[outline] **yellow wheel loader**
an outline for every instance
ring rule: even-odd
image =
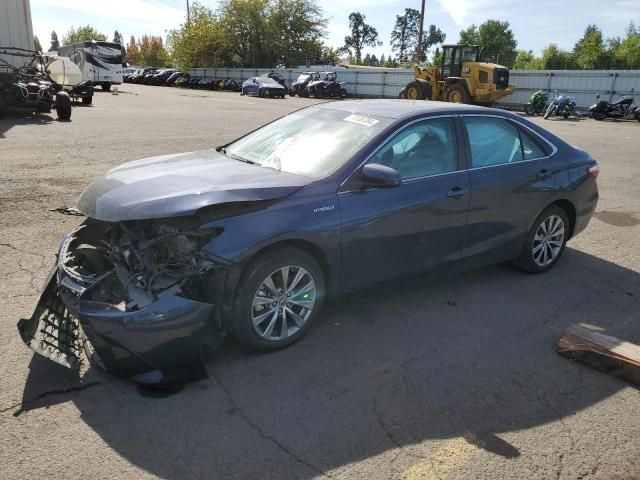
[[[443,59],[442,65],[423,68],[416,66],[414,72],[414,79],[400,92],[400,97],[413,100],[422,100],[426,99],[462,103],[471,103],[490,104],[501,98],[513,93],[515,86],[509,83],[509,68],[493,63],[480,62],[481,48],[477,46],[461,45],[444,45],[442,49]]]

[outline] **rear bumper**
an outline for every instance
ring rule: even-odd
[[[77,285],[58,268],[53,268],[32,317],[18,321],[18,329],[24,342],[35,352],[69,368],[78,369],[88,356],[96,365],[117,376],[148,384],[163,384],[203,379],[208,376],[203,363],[203,351],[221,342],[222,338],[213,320],[215,305],[201,302],[170,294],[164,295],[146,307],[135,311],[123,311],[110,304],[85,300],[85,294],[92,288],[96,288],[100,281],[86,289]]]

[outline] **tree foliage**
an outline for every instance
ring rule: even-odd
[[[51,37],[51,43],[50,47],[48,51],[50,52],[53,51],[57,51],[60,45],[58,37],[56,32],[52,30]]]
[[[378,31],[373,27],[365,22],[366,17],[359,12],[352,12],[349,16],[349,22],[351,34],[345,37],[344,42],[344,49],[355,56],[356,63],[360,63],[362,58],[362,51],[365,46],[369,46],[373,47],[382,45],[382,42],[378,41]]]
[[[80,26],[77,30],[72,26],[69,30],[63,37],[62,41],[62,45],[67,45],[75,43],[94,40],[99,41],[106,41],[108,37],[104,34],[99,32],[95,29],[89,25],[84,26]]]
[[[446,39],[446,34],[442,30],[431,24],[428,28],[423,38],[423,43],[421,51],[421,58],[416,60],[422,62],[426,62],[430,49],[434,46],[442,44]]]
[[[122,44],[123,43],[122,38],[118,30],[115,30],[114,33],[112,41],[114,43]]]
[[[459,44],[478,45],[484,47],[483,54],[485,59],[496,62],[511,68],[515,62],[517,42],[511,29],[508,21],[488,20],[478,27],[474,24],[460,32]]]
[[[317,0],[223,0],[216,11],[203,6],[196,1],[193,5],[190,23],[170,32],[168,40],[176,63],[182,68],[216,66],[271,67],[278,66],[294,67],[303,63],[335,59],[335,51],[323,51],[322,41],[327,23],[323,16]]]
[[[34,36],[34,50],[37,52],[42,52],[43,50],[41,43],[38,37],[36,36]]]
[[[131,35],[130,41],[127,45],[126,50],[126,58],[129,63],[146,67],[161,67],[168,66],[172,63],[169,54],[165,48],[161,37],[155,36],[144,35],[137,39]]]
[[[420,13],[417,9],[406,8],[403,15],[396,15],[396,22],[393,30],[391,33],[391,46],[393,51],[397,53],[399,61],[407,61],[409,58],[409,54],[415,52],[418,41],[420,18]]]
[[[588,25],[583,36],[575,45],[573,53],[575,57],[575,61],[578,67],[584,69],[593,69],[604,68],[607,63],[607,58],[605,46],[601,30],[595,25]]]

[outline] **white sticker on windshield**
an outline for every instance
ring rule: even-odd
[[[344,120],[350,122],[366,126],[372,126],[380,122],[379,120],[364,116],[362,115],[352,114],[344,118]]]

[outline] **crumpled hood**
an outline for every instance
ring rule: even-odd
[[[231,159],[213,150],[161,156],[127,163],[110,170],[107,174],[91,183],[79,197],[77,209],[88,217],[106,221],[115,221],[160,218],[189,215],[203,207],[222,203],[270,200],[286,196],[312,181],[308,178]]]

